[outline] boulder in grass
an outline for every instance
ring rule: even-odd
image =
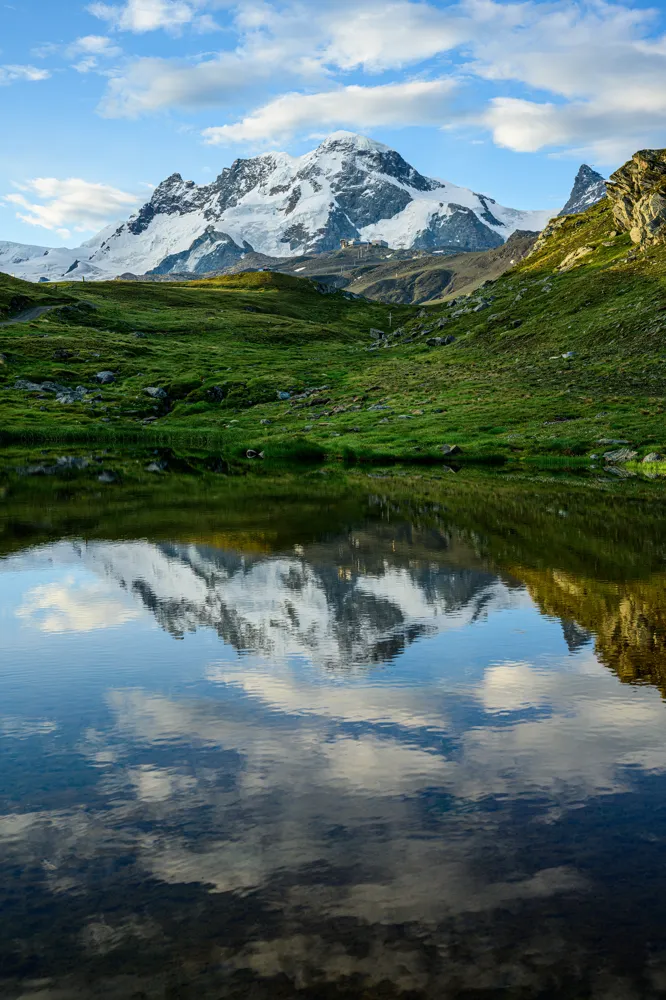
[[[461,454],[463,449],[456,445],[446,444],[441,447],[441,450],[445,456],[449,457]]]
[[[95,376],[95,380],[99,383],[103,385],[110,384],[115,381],[115,374],[111,371],[100,371]]]
[[[651,452],[644,457],[642,461],[644,465],[645,464],[656,463],[666,461],[666,460],[662,454],[657,452]]]
[[[161,400],[166,399],[167,395],[166,391],[164,389],[157,387],[146,387],[143,392],[152,398]]]
[[[610,464],[620,464],[632,461],[636,459],[638,454],[636,451],[629,448],[620,448],[615,450],[604,453],[603,457],[606,462]]]

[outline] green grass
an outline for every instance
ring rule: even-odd
[[[158,445],[196,443],[238,456],[250,447],[275,456],[310,452],[349,462],[441,460],[443,443],[461,446],[461,460],[589,464],[590,456],[611,448],[598,439],[627,439],[638,452],[666,451],[663,405],[666,392],[666,246],[637,251],[626,235],[612,236],[613,218],[605,201],[582,215],[565,219],[541,249],[490,286],[453,306],[399,307],[349,299],[342,293],[323,295],[305,280],[267,272],[179,284],[110,282],[48,289],[48,295],[74,295],[97,306],[93,314],[63,315],[58,310],[33,323],[0,328],[0,400],[3,440],[144,442]],[[59,404],[51,393],[40,398],[12,388],[17,378],[85,386],[93,390],[84,403]],[[372,327],[388,331],[399,326],[414,340],[370,351]],[[573,249],[590,245],[595,249],[574,268],[560,273],[559,264]],[[276,394],[326,386],[313,400],[279,402]],[[104,368],[116,372],[115,384],[95,389],[94,374]],[[456,341],[447,347],[428,347],[427,337],[451,333]],[[169,405],[150,399],[143,391],[149,385],[165,389]],[[493,301],[478,313],[471,310],[484,296]],[[17,283],[31,294],[47,294],[34,286]]]

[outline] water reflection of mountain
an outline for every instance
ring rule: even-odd
[[[421,636],[470,623],[494,608],[509,607],[521,601],[521,589],[503,582],[486,570],[402,557],[376,544],[371,553],[368,537],[349,536],[325,545],[319,543],[312,553],[300,551],[272,557],[221,550],[204,544],[94,543],[76,548],[86,566],[111,578],[137,596],[164,629],[177,638],[202,627],[211,628],[238,651],[274,657],[302,655],[323,667],[382,662],[392,658]]]
[[[78,551],[87,565],[119,582],[150,610],[162,628],[177,638],[202,627],[211,628],[236,650],[267,656],[303,655],[322,667],[389,661],[421,636],[475,621],[492,610],[516,606],[524,599],[524,588],[544,613],[560,619],[567,647],[574,652],[594,639],[597,656],[625,682],[649,682],[666,692],[666,579],[657,573],[645,579],[608,582],[551,569],[515,568],[500,576],[484,565],[462,534],[446,533],[417,536],[407,524],[388,531],[378,525],[286,554],[272,556],[219,549],[209,544],[92,543]]]

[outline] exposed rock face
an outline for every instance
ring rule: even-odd
[[[633,242],[644,245],[666,242],[666,150],[640,150],[622,167],[612,175],[607,185],[608,195],[612,205],[614,217],[621,230],[628,231]]]
[[[576,249],[566,256],[558,267],[558,270],[563,272],[571,269],[581,262],[582,259],[594,252],[595,248],[594,246],[584,246]]]
[[[606,182],[602,176],[586,164],[582,164],[578,172],[569,199],[559,215],[563,216],[576,214],[584,211],[601,200],[606,196]]]
[[[203,234],[194,241],[189,249],[176,254],[168,255],[158,266],[146,273],[153,275],[165,275],[186,271],[197,274],[203,274],[230,266],[243,258],[248,253],[253,253],[253,248],[245,241],[241,247],[226,233],[216,231],[213,225],[207,227]]]

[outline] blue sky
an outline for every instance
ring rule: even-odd
[[[566,200],[577,165],[584,160],[607,174],[641,146],[666,146],[666,19],[663,6],[621,2],[461,0],[453,4],[435,0],[179,0],[0,0],[0,104],[5,137],[0,152],[0,239],[49,245],[77,245],[110,221],[123,218],[149,197],[151,187],[173,172],[206,183],[235,158],[277,148],[299,155],[335,129],[349,128],[388,143],[421,171],[487,193],[504,204],[520,208],[558,208]]]

